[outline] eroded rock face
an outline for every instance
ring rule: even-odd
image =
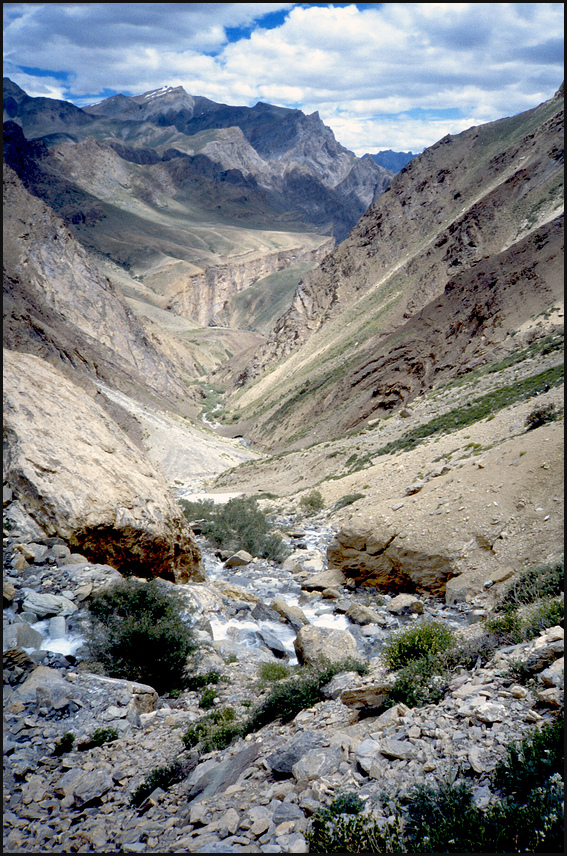
[[[343,527],[329,545],[327,553],[329,567],[340,569],[345,577],[353,579],[359,584],[369,585],[395,591],[427,590],[436,595],[444,594],[448,580],[459,573],[456,563],[458,556],[446,551],[437,543],[428,544],[427,536],[410,544],[406,539],[402,544],[396,531],[390,525],[377,523],[375,527],[350,525]]]
[[[190,529],[169,494],[163,477],[90,396],[70,382],[62,373],[35,356],[4,350],[4,434],[5,444],[4,477],[26,512],[49,535],[58,535],[80,550],[89,560],[107,563],[121,571],[147,577],[161,576],[180,583],[205,579],[200,553]]]

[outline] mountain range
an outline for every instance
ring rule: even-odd
[[[31,98],[11,81],[5,81],[4,167],[4,345],[9,351],[7,482],[20,491],[22,510],[52,536],[62,527],[78,547],[97,544],[101,557],[128,564],[128,552],[148,528],[171,578],[180,579],[193,571],[178,566],[180,523],[172,506],[148,520],[145,475],[122,500],[115,492],[123,471],[132,471],[132,443],[145,473],[159,465],[170,481],[198,473],[238,467],[224,482],[232,488],[280,480],[277,455],[290,455],[285,473],[294,483],[341,477],[352,433],[376,431],[435,392],[491,366],[522,362],[551,340],[554,355],[562,326],[563,87],[552,99],[524,113],[447,136],[410,161],[395,175],[343,148],[317,116],[263,104],[250,108],[230,107],[168,87],[135,97],[116,96],[84,109],[50,99]],[[93,453],[103,469],[100,520],[92,490],[85,484],[72,533],[69,499],[57,507],[57,475],[63,457],[80,439],[59,442],[69,429],[64,412],[81,413],[95,435],[108,438],[108,419],[123,442],[110,456]],[[54,447],[34,451],[34,427],[44,410],[43,389],[65,389]],[[28,403],[22,408],[12,383],[33,367]],[[211,435],[196,421],[203,407],[219,422]],[[266,482],[257,455],[272,454],[275,468]],[[306,476],[303,454],[316,460]],[[338,444],[336,450],[319,456],[326,444]],[[48,414],[51,426],[59,419],[59,409]],[[63,468],[71,474],[75,465],[70,457]],[[107,467],[124,455],[122,468]],[[353,459],[365,460],[358,445]],[[170,522],[159,531],[160,516]]]

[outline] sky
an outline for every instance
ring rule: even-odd
[[[563,3],[4,3],[4,73],[30,95],[69,100],[82,108],[115,94],[136,95],[165,86],[183,86],[188,93],[232,105],[252,106],[261,101],[320,114],[339,142],[358,155],[389,149],[418,153],[447,134],[456,134],[470,127],[527,110],[552,97],[563,80]]]

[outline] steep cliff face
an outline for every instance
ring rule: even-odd
[[[92,258],[75,239],[65,225],[48,206],[27,191],[10,167],[4,166],[4,343],[6,347],[38,355],[63,368],[69,368],[93,379],[101,379],[125,389],[136,386],[175,398],[183,395],[184,388],[173,368],[148,337],[113,283],[101,274]]]
[[[248,288],[261,279],[281,270],[305,263],[315,264],[323,258],[333,249],[334,240],[323,240],[319,246],[312,249],[303,246],[299,246],[254,257],[254,256],[222,265],[212,266],[200,273],[189,276],[181,288],[177,288],[167,301],[166,308],[176,314],[192,318],[205,325],[215,324],[218,316],[231,298]]]
[[[492,352],[478,340],[490,326],[502,325],[499,347],[513,349],[512,333],[533,313],[546,311],[562,294],[557,262],[562,250],[557,226],[545,227],[563,210],[563,98],[559,95],[529,112],[444,138],[407,165],[361,219],[348,238],[300,283],[289,309],[276,324],[268,340],[245,366],[242,359],[233,366],[234,381],[245,388],[234,398],[234,406],[254,423],[255,438],[274,440],[296,434],[302,425],[317,425],[325,434],[337,425],[337,406],[341,407],[340,425],[351,428],[374,411],[402,404],[435,381],[438,373],[459,372],[476,360],[487,360]],[[419,340],[428,344],[420,358],[411,344],[420,323]],[[403,362],[423,363],[409,384]],[[407,380],[398,385],[390,371],[395,363]],[[362,407],[358,394],[363,382],[370,392]],[[525,319],[512,318],[511,305],[527,312]],[[438,337],[429,338],[431,324],[438,329]],[[473,306],[484,314],[475,323]],[[452,343],[448,350],[440,345],[445,337]],[[325,412],[330,420],[326,429],[321,423]],[[276,362],[280,363],[268,375],[262,373]],[[411,321],[429,306],[421,321]],[[494,291],[487,285],[489,279],[499,285]],[[550,257],[540,252],[549,243]]]

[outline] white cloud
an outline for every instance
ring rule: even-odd
[[[231,104],[252,104],[260,100],[303,109],[308,113],[318,110],[340,142],[359,153],[385,148],[417,151],[448,133],[457,133],[469,126],[525,110],[550,97],[562,80],[563,4],[551,3],[396,3],[337,6],[321,3],[308,7],[290,3],[153,3],[9,4],[5,5],[7,74],[30,93],[69,98],[82,105],[98,100],[97,94],[107,90],[139,93],[165,85],[182,85],[188,92]],[[21,70],[21,66],[68,73],[68,90],[56,76],[37,77]],[[270,29],[261,28],[265,13],[287,11],[284,22]],[[225,28],[253,27],[251,35],[229,43]]]

